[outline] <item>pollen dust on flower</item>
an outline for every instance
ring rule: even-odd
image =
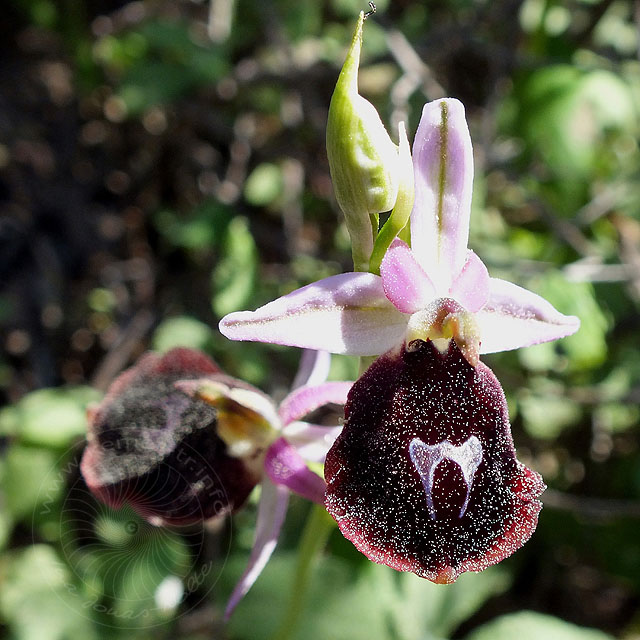
[[[472,368],[452,339],[449,350],[442,355],[430,342],[417,341],[412,350],[396,350],[381,356],[353,386],[345,411],[346,425],[327,457],[325,471],[328,486],[326,504],[344,535],[371,559],[400,570],[412,571],[435,582],[453,582],[462,571],[479,571],[511,554],[529,538],[535,527],[541,504],[537,499],[544,487],[541,478],[516,461],[503,392],[493,373],[481,363]],[[482,454],[469,485],[456,455],[444,456],[434,468],[430,485],[433,512],[425,499],[425,481],[410,454],[411,443],[417,439],[430,448],[449,442],[448,454],[472,439],[477,439]]]

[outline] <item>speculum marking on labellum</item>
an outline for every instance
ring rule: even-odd
[[[457,447],[446,440],[434,445],[425,444],[420,438],[414,438],[409,444],[409,454],[414,466],[420,475],[424,487],[429,515],[433,521],[437,518],[434,502],[434,483],[436,470],[442,461],[448,460],[458,465],[461,471],[466,487],[466,495],[458,517],[463,518],[469,502],[474,475],[483,458],[483,452],[480,440],[474,435]]]
[[[352,387],[345,409],[345,427],[326,457],[325,478],[327,482],[326,505],[344,536],[373,561],[404,571],[411,571],[437,583],[451,583],[464,571],[479,571],[506,558],[523,545],[533,533],[542,504],[537,499],[544,489],[541,477],[516,460],[504,394],[493,372],[481,362],[475,368],[468,363],[453,339],[444,354],[430,341],[416,340],[406,347],[394,349],[379,357]]]

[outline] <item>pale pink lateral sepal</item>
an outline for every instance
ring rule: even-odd
[[[329,374],[331,363],[331,354],[326,351],[322,351],[306,349],[302,351],[297,372],[291,386],[293,390],[305,385],[316,385],[325,382]]]
[[[323,504],[326,487],[324,480],[308,468],[304,460],[294,447],[281,437],[270,446],[265,457],[264,468],[267,475],[275,484],[282,485],[305,498],[319,504]]]
[[[481,338],[480,353],[492,353],[524,347],[565,337],[576,332],[581,324],[577,317],[564,315],[558,311],[547,301],[537,294],[504,280],[491,278],[489,299],[484,308],[475,315]]]
[[[463,105],[456,99],[441,99],[425,104],[413,147],[413,158],[415,182],[415,199],[411,217],[411,244],[418,260],[436,286],[439,295],[443,295],[450,287],[452,279],[465,264],[473,181],[473,153]]]
[[[486,267],[480,258],[472,251],[468,249],[466,261],[462,269],[453,282],[450,289],[450,295],[464,306],[467,311],[474,312],[478,311],[483,308],[489,298],[490,286],[490,277]]]
[[[306,422],[294,421],[283,428],[282,433],[288,442],[295,447],[296,450],[305,461],[323,463],[329,450],[342,430],[342,425],[333,427],[324,426],[312,424]]]
[[[262,489],[258,510],[255,538],[248,565],[234,589],[226,606],[224,616],[227,621],[237,605],[254,583],[266,565],[276,546],[279,534],[285,518],[289,496],[289,492],[285,487],[274,484],[266,477],[261,484]]]
[[[300,387],[288,395],[281,403],[278,410],[282,424],[286,425],[301,418],[324,405],[329,404],[335,404],[344,405],[353,382],[327,382],[320,385]]]
[[[358,272],[332,276],[306,286],[267,304],[253,312],[246,311],[231,313],[223,318],[219,326],[221,333],[232,340],[249,340],[322,350],[349,355],[377,355],[386,351],[402,340],[407,322],[406,317],[397,310],[385,296],[381,278],[371,273]]]
[[[398,310],[407,314],[413,313],[427,306],[435,298],[435,289],[431,280],[417,261],[414,254],[406,243],[397,238],[391,243],[380,265],[380,270],[385,294]]]

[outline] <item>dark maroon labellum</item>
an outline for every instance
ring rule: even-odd
[[[227,447],[216,432],[217,410],[202,400],[189,396],[174,385],[178,381],[207,378],[222,381],[228,385],[247,386],[224,375],[210,359],[201,353],[187,349],[175,349],[162,356],[150,352],[115,380],[101,404],[89,414],[89,442],[82,459],[81,470],[89,488],[101,500],[116,509],[127,501],[144,517],[159,524],[183,524],[200,521],[229,512],[241,506],[260,478],[255,472],[250,472],[244,460],[228,455]]]
[[[378,358],[352,387],[345,410],[345,428],[326,457],[327,508],[346,537],[371,560],[442,583],[452,582],[463,572],[481,570],[504,559],[522,546],[533,533],[542,504],[537,499],[545,487],[541,477],[517,461],[509,424],[506,403],[500,384],[490,369],[482,363],[471,367],[452,339],[447,353],[440,353],[430,341],[415,340],[405,349],[393,350]]]

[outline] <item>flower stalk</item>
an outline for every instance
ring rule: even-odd
[[[278,630],[273,636],[274,640],[288,640],[293,637],[298,625],[306,601],[306,597],[315,567],[334,527],[335,523],[324,508],[319,505],[313,505],[307,517],[297,550],[296,566],[287,609]]]

